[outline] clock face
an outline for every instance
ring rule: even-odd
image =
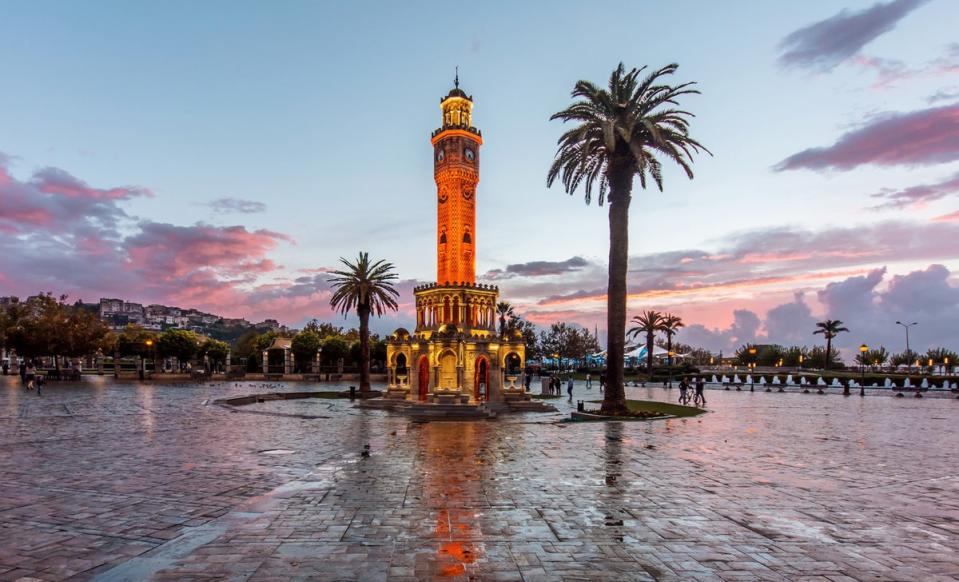
[[[436,158],[437,161],[442,162],[445,158],[445,154],[444,150],[441,149],[437,151]]]
[[[473,161],[475,157],[475,153],[472,149],[467,147],[464,151],[465,158],[469,161]]]

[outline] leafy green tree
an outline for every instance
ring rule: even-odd
[[[346,359],[349,354],[350,344],[343,338],[335,336],[325,338],[322,344],[323,351],[322,356],[324,361],[334,364],[341,359]]]
[[[634,316],[632,321],[635,325],[629,329],[628,334],[629,338],[634,338],[640,335],[645,335],[645,339],[647,351],[647,369],[650,374],[653,368],[653,357],[655,345],[655,336],[661,330],[662,314],[656,311],[647,310],[642,312],[639,316]],[[607,366],[610,365],[608,347],[607,349]]]
[[[894,366],[907,366],[911,367],[922,357],[915,351],[910,349],[893,355],[890,358],[890,363]]]
[[[812,333],[823,335],[826,341],[826,348],[821,354],[824,370],[828,370],[829,365],[833,361],[828,355],[832,353],[832,340],[840,333],[845,332],[849,332],[848,328],[844,327],[842,321],[838,320],[827,320],[816,323],[817,329]]]
[[[294,337],[291,343],[291,348],[297,362],[305,365],[310,362],[313,362],[317,351],[322,348],[323,340],[318,331],[314,329],[304,329]]]
[[[809,360],[813,362],[822,362],[825,364],[824,369],[835,368],[843,368],[842,363],[841,356],[838,350],[834,348],[831,348],[827,355],[826,349],[822,346],[816,346],[809,351]]]
[[[556,156],[546,178],[549,186],[559,177],[567,193],[572,194],[584,184],[586,204],[590,202],[594,184],[599,186],[598,203],[603,205],[608,187],[610,244],[607,293],[607,385],[602,406],[603,413],[624,414],[628,412],[625,400],[624,367],[628,257],[628,214],[634,177],[638,177],[641,187],[645,189],[649,179],[661,190],[663,185],[662,158],[678,165],[691,180],[692,176],[692,154],[707,150],[688,134],[690,113],[676,107],[680,98],[697,92],[688,83],[672,86],[664,82],[664,77],[674,74],[679,65],[671,64],[653,72],[643,79],[638,78],[645,68],[627,71],[622,63],[611,74],[607,90],[587,81],[578,81],[572,92],[575,102],[550,118],[578,124],[560,137]]]
[[[230,351],[230,345],[223,341],[214,339],[211,338],[202,343],[199,349],[201,353],[205,354],[210,361],[214,366],[225,363],[227,355]]]
[[[387,354],[387,343],[385,339],[377,339],[371,342],[371,353],[370,357],[372,362],[377,362],[380,366],[385,365]]]
[[[855,360],[857,364],[869,366],[881,366],[889,360],[890,355],[884,347],[880,346],[878,349],[869,349],[864,353],[861,352],[856,354]]]
[[[355,263],[342,258],[340,260],[347,269],[332,272],[333,276],[329,281],[334,291],[330,300],[331,307],[345,315],[352,311],[356,312],[360,321],[359,333],[360,349],[360,394],[365,395],[371,391],[370,382],[370,345],[369,320],[370,314],[380,316],[387,310],[395,311],[398,307],[396,300],[399,294],[393,285],[397,278],[393,264],[382,260],[371,262],[368,253],[360,252]]]
[[[794,346],[785,349],[782,357],[784,366],[789,367],[798,367],[801,363],[805,363],[809,358],[809,352],[807,348],[803,346]]]
[[[534,360],[539,360],[543,354],[540,348],[535,324],[515,315],[510,321],[508,328],[517,331],[522,335],[525,345],[526,357],[527,361]]]
[[[178,329],[170,329],[163,332],[157,340],[156,346],[158,354],[165,357],[175,357],[181,364],[191,360],[195,357],[198,351],[200,342],[199,338],[193,331]]]
[[[957,364],[957,353],[949,349],[941,347],[936,348],[930,348],[924,356],[927,363],[929,359],[933,361],[933,365],[944,365],[947,361],[951,365]]]
[[[154,352],[154,349],[158,349],[158,338],[154,332],[147,330],[136,324],[128,324],[122,331],[119,336],[117,342],[117,350],[121,356],[130,356],[151,357]],[[148,341],[153,343],[148,345]]]
[[[772,367],[781,365],[785,365],[785,350],[782,346],[775,344],[769,344],[758,347],[757,355],[757,363],[759,366]]]

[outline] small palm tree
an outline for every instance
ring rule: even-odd
[[[514,316],[514,308],[509,302],[501,301],[496,304],[496,311],[499,317],[499,330],[500,336],[504,335],[506,331],[507,319]]]
[[[843,326],[842,320],[826,320],[821,322],[815,323],[818,329],[812,333],[823,335],[826,340],[826,350],[823,358],[824,362],[823,370],[827,370],[832,352],[831,342],[840,332],[850,332],[847,328]]]
[[[672,314],[667,313],[661,318],[660,327],[659,329],[666,335],[667,351],[667,365],[672,366],[672,339],[679,329],[685,326],[681,318]]]
[[[645,334],[645,338],[647,351],[647,368],[650,375],[652,374],[655,336],[661,329],[661,325],[663,317],[659,312],[646,310],[641,315],[633,317],[632,322],[637,325],[629,329],[628,333],[629,337],[633,338],[641,334]]]
[[[368,253],[360,252],[355,263],[339,258],[347,269],[333,271],[329,281],[334,291],[330,300],[331,307],[345,315],[355,310],[359,318],[360,350],[360,394],[366,397],[370,391],[370,359],[369,318],[372,313],[379,317],[387,310],[395,311],[398,307],[396,299],[400,293],[392,286],[397,277],[393,264],[382,260],[371,262]]]
[[[578,124],[560,137],[556,155],[547,177],[548,187],[558,178],[571,196],[582,183],[585,191],[585,202],[589,204],[594,186],[598,184],[598,203],[603,206],[608,190],[610,242],[607,295],[607,385],[601,410],[608,414],[627,414],[624,385],[624,358],[627,320],[628,214],[634,177],[638,177],[641,187],[645,189],[650,179],[661,192],[663,184],[661,158],[676,163],[690,179],[694,176],[691,167],[693,154],[708,150],[688,135],[690,113],[678,108],[678,98],[696,93],[690,83],[671,85],[664,82],[664,77],[674,74],[679,65],[670,64],[639,79],[645,68],[626,70],[622,62],[611,74],[607,89],[603,89],[588,81],[577,81],[572,92],[575,102],[550,118]]]

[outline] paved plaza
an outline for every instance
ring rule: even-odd
[[[216,398],[269,391],[321,389],[300,384],[117,385],[101,379],[78,387],[48,386],[41,398],[3,377],[0,400],[0,580],[86,580],[411,580],[418,579],[543,580],[959,580],[959,400],[726,391],[708,390],[710,414],[683,420],[623,423],[557,423],[558,415],[522,415],[494,421],[413,423],[389,412],[357,409],[348,401],[320,399],[263,403],[234,411],[211,403]],[[678,393],[657,388],[629,389],[630,397],[674,400]],[[574,398],[599,396],[579,385]]]

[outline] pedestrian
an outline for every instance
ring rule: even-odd
[[[42,396],[42,388],[45,382],[45,379],[43,375],[37,374],[35,380],[35,384],[37,391],[37,396]]]
[[[689,385],[686,380],[686,378],[681,378],[678,386],[680,391],[679,402],[684,405],[688,403],[688,391]]]
[[[574,383],[572,375],[571,374],[568,378],[567,387],[567,391],[569,395],[569,400],[572,401],[572,399],[573,387]]]
[[[26,371],[27,367],[26,360],[22,360],[19,366],[19,375],[21,379],[22,384],[26,385]]]
[[[697,378],[695,384],[695,391],[694,404],[701,406],[706,406],[706,401],[704,395],[705,381],[701,378]]]
[[[600,377],[600,381],[599,388],[600,392],[604,392],[606,383],[606,379],[605,374],[601,374]]]
[[[528,391],[530,390],[531,380],[532,377],[528,370],[525,376],[525,390]]]
[[[586,384],[586,389],[591,389],[591,374],[587,373],[585,378]]]
[[[8,375],[9,367],[8,362],[4,361],[2,364],[2,375],[4,376]]]
[[[26,365],[25,372],[25,381],[27,390],[30,390],[34,388],[35,379],[36,371],[32,362],[31,362]]]

